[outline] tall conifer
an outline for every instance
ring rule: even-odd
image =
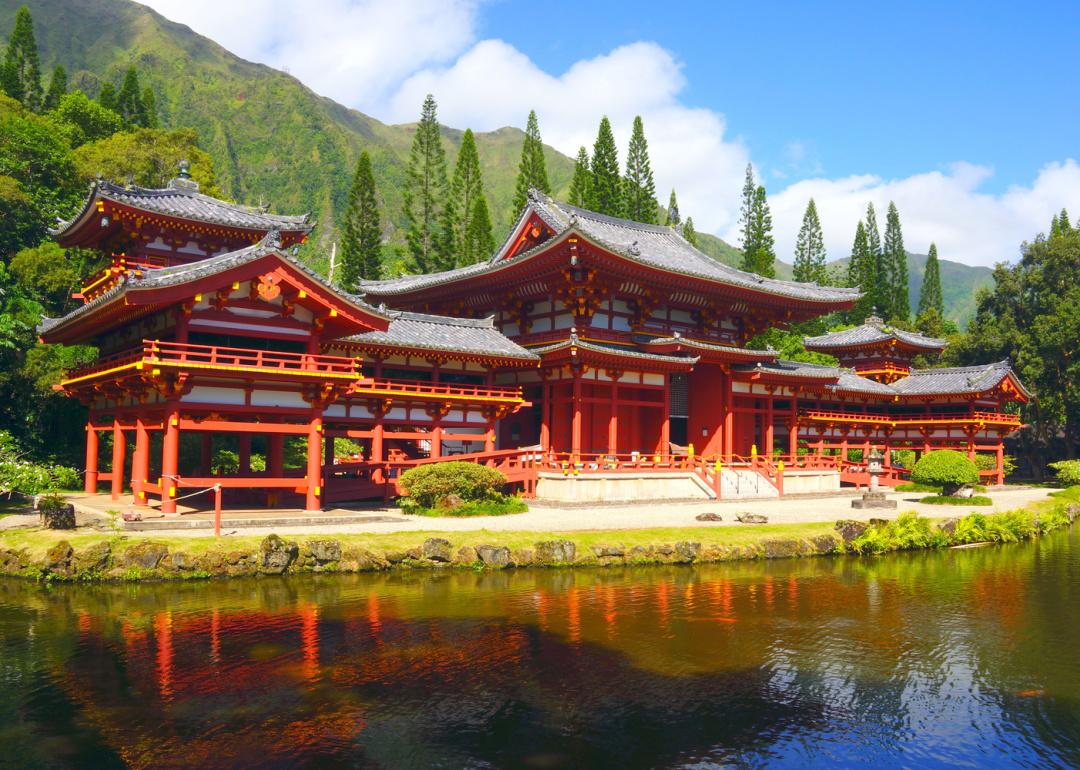
[[[569,201],[571,205],[584,208],[589,205],[591,184],[590,160],[586,149],[583,145],[579,149],[569,192]]]
[[[481,194],[475,200],[465,237],[462,263],[467,265],[483,261],[492,255],[496,246],[489,209],[485,195]]]
[[[762,184],[756,186],[750,208],[744,237],[741,269],[766,277],[775,277],[775,261],[774,238],[772,234],[772,221],[765,188]]]
[[[887,300],[884,304],[890,320],[907,321],[910,315],[907,259],[898,211],[894,203],[890,201],[887,213],[882,259],[884,280],[882,282],[887,293]]]
[[[863,287],[863,291],[871,294],[872,303],[884,317],[888,318],[888,299],[886,295],[887,291],[884,282],[888,276],[883,261],[880,231],[873,202],[868,202],[865,227],[868,248],[874,260],[874,281],[872,285]]]
[[[794,277],[796,281],[807,282],[816,282],[823,285],[827,283],[826,252],[822,231],[815,201],[811,197],[806,208],[801,228],[798,234],[795,248],[794,267]]]
[[[348,292],[356,291],[361,280],[377,280],[381,275],[381,225],[373,170],[369,154],[365,149],[359,157],[349,195],[348,206],[342,229],[341,284]]]
[[[122,117],[125,129],[136,127],[146,127],[147,119],[146,106],[143,101],[142,94],[137,72],[135,66],[130,66],[126,71],[124,80],[116,99],[116,110]]]
[[[518,172],[513,203],[515,217],[523,210],[526,204],[528,191],[533,188],[545,193],[551,193],[546,170],[546,163],[535,110],[529,112]]]
[[[626,174],[623,183],[623,215],[628,219],[647,224],[656,224],[659,207],[656,198],[655,185],[648,154],[648,146],[640,116],[635,116],[627,155]]]
[[[935,243],[931,243],[925,267],[918,308],[918,314],[921,318],[929,310],[936,311],[939,316],[944,317],[944,308],[940,272],[940,266],[937,248]]]
[[[740,228],[740,247],[745,254],[748,244],[751,244],[751,226],[756,189],[752,164],[748,163],[746,169],[741,201],[739,222]]]
[[[459,151],[451,184],[451,198],[456,218],[455,227],[455,236],[456,242],[454,247],[455,259],[458,264],[469,264],[475,261],[467,256],[466,242],[472,229],[472,220],[476,207],[476,201],[484,195],[479,156],[475,138],[470,128],[465,130]]]
[[[617,150],[609,118],[605,115],[601,120],[591,159],[591,169],[592,175],[588,208],[596,212],[615,217],[622,217],[621,178]]]
[[[4,91],[29,109],[36,111],[42,108],[43,95],[41,80],[39,54],[34,33],[32,15],[25,4],[16,13],[14,26],[8,44],[5,57],[0,74]]]
[[[857,226],[848,267],[848,284],[861,290],[862,296],[848,313],[849,323],[862,324],[873,310],[876,302],[875,289],[878,281],[877,270],[877,260],[871,249],[864,222],[860,220]]]
[[[43,106],[45,110],[51,110],[56,108],[59,104],[60,100],[68,91],[68,86],[66,70],[62,65],[57,65],[53,71],[50,80],[49,85],[44,98]]]
[[[407,244],[416,268],[423,273],[452,268],[454,261],[451,253],[453,232],[446,233],[449,205],[446,157],[441,138],[434,97],[429,94],[423,104],[421,118],[414,135],[403,193]]]
[[[145,121],[144,128],[159,128],[159,122],[157,110],[156,97],[152,87],[148,85],[143,89],[142,98],[144,110]]]
[[[117,96],[114,84],[110,82],[105,82],[101,87],[98,94],[97,100],[100,105],[105,108],[118,113]]]
[[[675,190],[672,189],[669,201],[667,213],[666,224],[667,226],[674,227],[678,226],[681,221]]]
[[[682,227],[682,235],[685,240],[693,246],[697,248],[698,242],[697,236],[692,217],[687,217]]]

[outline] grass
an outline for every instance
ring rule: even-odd
[[[906,482],[895,487],[895,490],[901,492],[924,492],[941,494],[942,488],[938,486],[924,484],[912,482]],[[974,485],[973,488],[975,492],[987,492],[986,487],[982,485]]]
[[[495,515],[506,515],[526,512],[528,508],[527,504],[519,498],[513,497],[498,500],[467,502],[453,508],[415,508],[408,510],[402,509],[406,513],[429,517],[465,517]]]
[[[0,518],[11,515],[30,512],[30,506],[27,501],[14,498],[8,498],[4,499],[0,499]]]
[[[962,506],[966,505],[979,506],[985,506],[994,504],[990,497],[976,495],[966,498],[942,495],[938,494],[924,497],[919,500],[920,503],[934,505],[941,505]]]

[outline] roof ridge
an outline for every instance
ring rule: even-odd
[[[182,187],[149,188],[136,185],[124,186],[109,180],[101,179],[95,183],[97,189],[105,194],[118,195],[132,195],[150,198],[160,198],[172,196],[180,196],[201,201],[205,203],[236,209],[248,214],[264,216],[305,225],[310,214],[276,214],[257,206],[223,200],[207,194],[199,190]]]
[[[482,319],[464,318],[401,310],[391,310],[390,314],[392,318],[445,325],[475,328],[494,328],[494,316],[488,316]]]

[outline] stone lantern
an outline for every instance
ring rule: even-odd
[[[875,508],[896,509],[897,503],[893,500],[887,500],[884,492],[880,491],[879,477],[884,471],[883,464],[884,454],[875,447],[869,453],[866,458],[866,470],[870,477],[868,491],[864,492],[861,499],[852,500],[851,506],[856,509],[866,509]]]

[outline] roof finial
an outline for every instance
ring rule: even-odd
[[[188,160],[184,159],[179,162],[178,178],[183,179],[191,179],[190,170],[190,165]]]
[[[267,233],[263,240],[263,246],[274,249],[280,249],[282,245],[281,233],[278,227],[274,226]]]
[[[866,325],[870,325],[880,327],[884,325],[884,320],[878,315],[876,306],[872,306],[871,311],[871,315],[866,318],[864,322]]]
[[[169,186],[172,189],[180,189],[194,191],[198,191],[199,185],[191,176],[190,171],[190,164],[187,159],[179,161],[179,165],[177,177],[170,181]]]
[[[636,240],[627,248],[630,255],[636,256],[640,255],[640,249],[638,246],[638,241]]]

